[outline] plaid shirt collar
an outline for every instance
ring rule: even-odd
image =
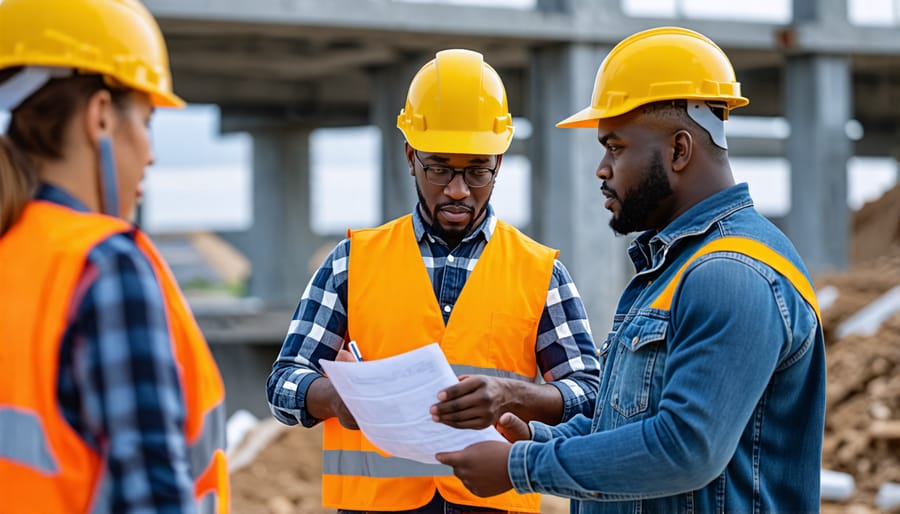
[[[489,241],[496,226],[498,220],[494,213],[492,206],[487,204],[485,214],[485,218],[480,225],[462,240],[460,244],[470,243],[475,241],[478,237],[483,237],[485,244]],[[421,215],[420,204],[417,203],[412,216],[414,231],[417,240],[420,244],[426,237],[431,242],[439,241],[446,244],[442,239],[432,233],[431,225],[427,224]]]
[[[35,196],[35,199],[47,201],[64,206],[79,212],[91,212],[83,203],[68,192],[61,188],[47,183],[41,183]]]

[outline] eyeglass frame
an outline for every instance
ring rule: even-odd
[[[462,168],[456,168],[441,164],[433,165],[426,165],[419,156],[417,150],[413,150],[414,157],[422,168],[425,175],[426,180],[429,184],[441,187],[445,187],[451,183],[457,175],[462,175],[463,180],[467,187],[475,189],[486,187],[493,182],[500,164],[499,159],[493,168],[482,166],[473,166]],[[471,185],[467,179],[467,171],[471,170],[486,170],[490,172],[491,176],[489,180],[484,184],[478,185]],[[443,184],[433,182],[429,177],[429,168],[439,168],[449,170],[451,174],[449,180]]]

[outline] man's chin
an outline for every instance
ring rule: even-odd
[[[455,225],[449,226],[442,223],[439,224],[440,230],[440,235],[446,236],[447,238],[454,239],[461,239],[467,235],[468,231],[468,225]]]
[[[628,223],[624,223],[619,219],[614,216],[609,222],[609,226],[615,234],[625,236],[634,232],[638,230],[633,225]]]

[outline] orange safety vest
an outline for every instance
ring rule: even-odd
[[[29,203],[19,220],[0,240],[0,383],[0,511],[12,513],[52,512],[57,513],[107,512],[103,490],[104,465],[101,457],[79,437],[62,415],[57,399],[59,348],[70,319],[73,297],[90,250],[110,236],[134,230],[124,221],[107,216],[79,212],[49,202],[36,200]],[[149,239],[138,230],[135,242],[150,261],[161,287],[186,408],[185,434],[199,512],[228,513],[230,507],[227,468],[224,450],[224,386],[213,357],[171,273]]]
[[[457,374],[482,374],[536,381],[538,376],[535,354],[536,337],[557,252],[532,241],[511,226],[499,221],[491,238],[470,275],[445,326],[441,311],[447,307],[438,304],[415,237],[410,214],[377,228],[349,232],[351,250],[348,265],[348,331],[366,359],[384,359],[437,341]],[[487,498],[476,497],[463,486],[448,466],[426,464],[388,456],[376,448],[358,431],[344,429],[335,417],[325,421],[323,452],[323,504],[328,507],[352,510],[396,511],[418,508],[430,502],[437,488],[443,498],[453,503],[522,512],[539,512],[540,498],[538,494],[520,495],[513,491]]]

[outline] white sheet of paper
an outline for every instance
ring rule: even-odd
[[[477,442],[505,440],[493,426],[480,430],[458,429],[433,421],[428,409],[437,402],[437,392],[459,382],[437,342],[428,345],[402,354],[383,359],[362,362],[320,361],[321,365],[365,436],[377,447],[393,456],[431,464],[436,463],[434,453],[459,450]]]

